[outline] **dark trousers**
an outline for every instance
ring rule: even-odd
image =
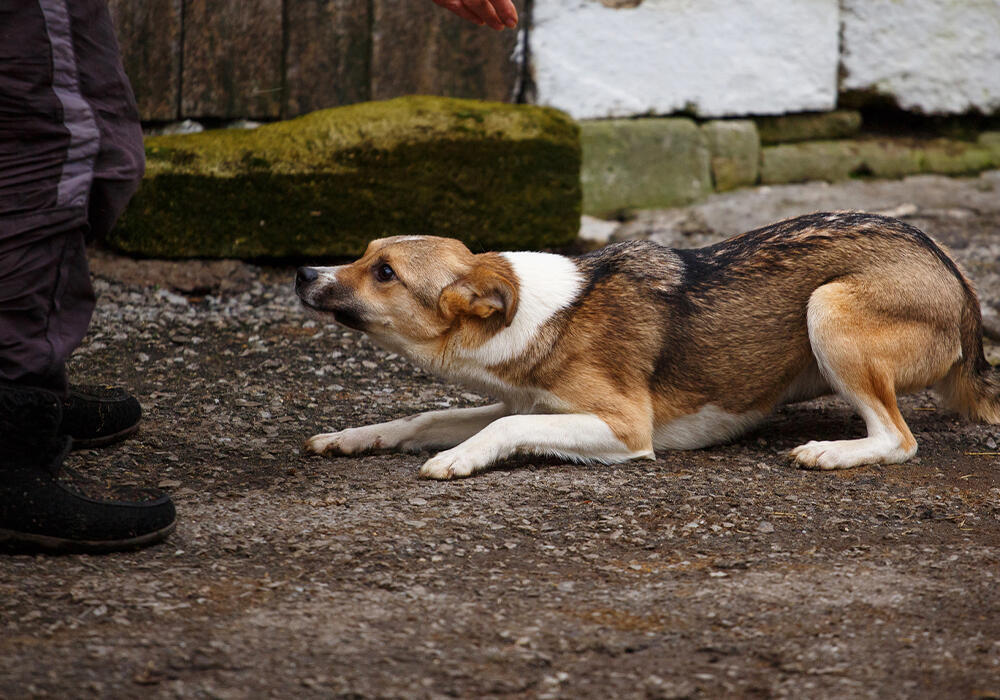
[[[123,70],[119,50],[105,0],[3,0],[0,4],[0,379],[65,389],[65,362],[84,337],[95,304],[85,252],[85,240],[109,231],[138,186],[144,167],[142,136],[134,96]]]

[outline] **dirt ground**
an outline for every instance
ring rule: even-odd
[[[806,440],[863,435],[863,425],[844,404],[832,398],[783,408],[761,428],[730,445],[691,452],[659,453],[657,460],[602,468],[523,459],[451,484],[416,479],[424,454],[328,459],[300,454],[301,441],[315,432],[367,423],[434,408],[482,403],[485,399],[431,377],[351,332],[306,320],[291,293],[292,266],[134,261],[96,250],[92,260],[101,298],[93,329],[71,366],[77,378],[128,384],[141,398],[146,416],[138,438],[112,448],[74,453],[70,466],[103,479],[158,485],[174,494],[179,526],[168,542],[144,551],[102,556],[3,556],[0,564],[0,697],[95,697],[589,698],[810,697],[1000,698],[1000,427],[966,424],[925,393],[903,399],[903,410],[921,449],[907,465],[822,473],[794,469],[784,454]],[[996,209],[957,196],[954,205],[925,208],[917,185],[862,205],[892,209],[952,246],[979,286],[989,318],[1000,306],[1000,177],[948,182],[971,198],[994,193]]]

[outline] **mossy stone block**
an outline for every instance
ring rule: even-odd
[[[787,143],[818,140],[830,140],[850,137],[856,135],[861,128],[862,120],[860,112],[853,110],[839,110],[831,112],[796,114],[766,117],[761,117],[756,120],[761,142],[765,144]]]
[[[476,250],[555,247],[574,241],[579,227],[581,199],[579,129],[573,120],[552,108],[429,97],[410,97],[325,110],[248,131],[228,130],[147,138],[147,173],[141,187],[107,242],[121,251],[150,257],[269,258],[312,256],[353,256],[362,253],[369,240],[387,235],[427,233],[460,238]]]
[[[857,143],[857,149],[862,161],[855,174],[887,179],[898,179],[924,171],[924,159],[919,148],[906,141],[882,138],[861,141]]]
[[[987,131],[980,134],[976,143],[981,147],[995,153],[1000,154],[1000,131]]]
[[[599,216],[626,209],[671,207],[691,203],[704,197],[712,188],[708,149],[701,131],[694,121],[686,118],[656,118],[590,121],[581,123],[583,207],[585,213]]]
[[[709,153],[713,179],[716,191],[726,191],[755,184],[759,176],[760,164],[760,141],[755,122],[751,120],[714,120],[703,124],[701,128]]]
[[[996,156],[996,152],[980,145],[967,142],[945,139],[934,139],[921,149],[924,167],[925,171],[948,175],[960,175],[976,173],[990,168],[1000,163]]]
[[[914,139],[886,138],[799,143],[763,147],[762,153],[761,181],[767,184],[789,183],[816,180],[837,181],[856,176],[870,176],[882,178],[899,178],[918,173],[932,173],[948,175],[972,174],[1000,165],[1000,143],[991,147],[992,142],[988,136],[975,143],[950,139]]]
[[[765,184],[778,184],[802,182],[814,180],[824,180],[830,182],[845,180],[860,171],[863,160],[856,143],[849,141],[819,141],[811,142],[762,147],[761,182]]]

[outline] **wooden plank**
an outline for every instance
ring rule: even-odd
[[[283,117],[291,117],[319,109],[365,101],[370,98],[369,71],[371,46],[370,27],[370,8],[368,0],[286,0],[286,92]]]
[[[282,0],[185,0],[181,106],[183,116],[193,118],[211,117],[231,119],[246,117],[259,119],[276,118],[281,115],[282,69]]]
[[[512,58],[517,42],[517,30],[496,31],[470,23],[439,7],[429,0],[373,0],[374,7],[371,74],[373,99],[384,99],[407,94],[427,94],[504,101],[512,101],[520,73],[520,62]],[[524,0],[514,0],[523,24],[528,20],[524,15]]]
[[[135,93],[141,118],[145,120],[173,120],[179,118],[179,93],[182,15],[181,0],[151,0],[147,2],[132,0],[109,0],[108,4],[115,26],[122,53],[124,67]]]

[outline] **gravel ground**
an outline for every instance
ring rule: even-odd
[[[731,445],[685,453],[660,453],[656,461],[595,468],[525,459],[456,483],[418,481],[421,456],[391,455],[328,459],[300,454],[301,442],[315,432],[382,420],[432,408],[481,404],[485,399],[441,382],[352,333],[304,319],[291,291],[292,267],[260,267],[237,263],[134,261],[96,250],[92,257],[100,300],[92,331],[71,365],[76,378],[126,383],[142,398],[146,418],[138,438],[113,448],[75,453],[70,465],[99,478],[158,485],[174,494],[180,525],[168,543],[140,552],[94,557],[0,557],[0,696],[115,697],[563,697],[567,698],[804,697],[1000,698],[1000,428],[965,423],[924,393],[903,399],[903,411],[921,445],[918,457],[906,465],[823,473],[796,470],[784,458],[788,449],[808,439],[863,434],[863,425],[844,404],[831,398],[784,408],[766,425]],[[902,183],[851,183],[842,190],[816,185],[748,191],[677,212],[644,212],[618,234],[701,244],[728,232],[721,211],[752,207],[742,218],[806,207],[834,193],[871,209],[894,210],[949,244],[977,282],[990,318],[1000,309],[1000,172],[969,180],[915,179]]]

